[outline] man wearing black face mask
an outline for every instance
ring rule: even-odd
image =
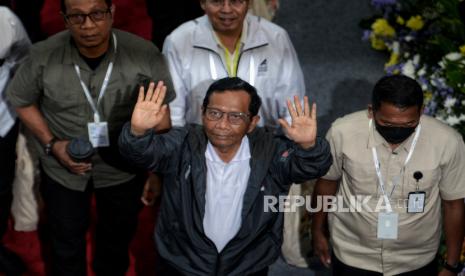
[[[330,144],[334,162],[328,173],[318,181],[314,192],[317,196],[326,195],[337,195],[346,207],[354,204],[356,198],[360,207],[349,210],[337,210],[328,214],[322,211],[314,214],[312,228],[315,252],[325,266],[332,264],[334,275],[400,275],[405,276],[438,275],[436,256],[439,245],[442,226],[446,237],[447,257],[439,276],[456,275],[462,268],[459,259],[465,226],[465,147],[462,137],[455,130],[433,118],[423,115],[423,93],[417,82],[405,76],[385,76],[375,85],[369,110],[350,114],[334,122],[327,135]],[[331,256],[325,226],[328,217],[332,251]]]

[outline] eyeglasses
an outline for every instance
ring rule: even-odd
[[[213,108],[211,108],[207,107],[206,110],[205,114],[207,119],[211,121],[217,121],[222,119],[224,114],[228,115],[227,116],[228,122],[233,125],[239,125],[249,120],[250,114],[242,112],[224,112],[220,110]]]
[[[247,1],[245,0],[230,0],[228,1],[230,6],[236,8],[241,8],[244,4]],[[206,0],[209,4],[217,8],[223,7],[225,4],[226,0]]]
[[[106,10],[101,10],[95,11],[85,14],[86,13],[67,14],[63,14],[63,15],[68,22],[72,25],[79,25],[84,23],[86,19],[86,17],[89,17],[94,23],[99,21],[103,21],[106,17],[106,13],[111,13],[110,7]]]

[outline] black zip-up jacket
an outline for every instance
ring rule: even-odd
[[[156,135],[152,130],[140,137],[134,137],[130,132],[130,126],[128,123],[123,129],[119,142],[121,154],[137,165],[163,175],[164,179],[164,187],[160,213],[155,233],[155,239],[159,254],[178,270],[187,275],[246,275],[263,269],[273,263],[279,255],[282,241],[283,213],[264,211],[265,196],[287,196],[290,185],[322,176],[326,173],[332,163],[329,145],[325,139],[318,138],[314,147],[305,150],[284,137],[276,137],[263,129],[258,128],[248,135],[251,153],[251,173],[243,200],[242,225],[233,239],[228,242],[222,251],[218,252],[214,244],[204,233],[203,220],[205,209],[206,178],[207,172],[205,153],[208,140],[202,126],[193,125],[182,128],[173,128],[167,134]]]

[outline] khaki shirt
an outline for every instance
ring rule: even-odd
[[[330,143],[334,162],[324,179],[331,180],[340,180],[337,195],[343,198],[345,203],[350,202],[350,196],[372,196],[367,204],[368,208],[362,208],[362,212],[329,212],[330,235],[335,255],[343,262],[351,266],[382,273],[386,275],[393,275],[417,269],[427,264],[433,260],[437,252],[440,240],[441,226],[441,199],[452,200],[465,198],[465,147],[461,136],[450,127],[433,118],[423,115],[420,120],[421,130],[418,141],[410,160],[405,167],[405,174],[401,172],[413,139],[414,133],[393,151],[375,129],[374,123],[370,128],[366,110],[345,116],[334,122],[326,137]],[[393,210],[399,214],[398,238],[394,240],[381,240],[377,238],[377,230],[378,214],[375,206],[385,206],[383,201],[378,205],[381,192],[373,161],[372,147],[376,147],[387,195],[393,192],[390,200]],[[416,191],[416,180],[412,177],[415,171],[421,171],[423,175],[419,182],[419,190],[426,192],[424,213],[407,213],[406,204],[409,192]]]
[[[166,103],[172,101],[175,96],[168,70],[162,56],[153,44],[134,35],[118,30],[113,30],[117,42],[116,53],[112,36],[109,50],[99,66],[93,72],[81,57],[72,40],[69,32],[65,31],[33,46],[29,57],[18,70],[7,91],[8,98],[14,107],[22,107],[36,104],[42,113],[53,135],[59,139],[67,140],[77,137],[88,137],[87,123],[93,122],[93,111],[80,84],[74,65],[77,64],[80,68],[82,79],[89,89],[95,103],[98,97],[109,63],[113,61],[114,65],[107,89],[98,107],[102,121],[108,122],[110,141],[110,147],[99,148],[97,153],[92,158],[93,167],[91,171],[82,176],[73,174],[61,165],[55,157],[45,155],[43,148],[39,141],[35,141],[43,168],[50,177],[70,189],[83,191],[91,177],[95,188],[117,185],[128,181],[134,177],[137,171],[128,164],[119,154],[117,140],[123,124],[129,121],[137,98],[139,85],[150,80],[156,81],[163,80],[168,88]]]

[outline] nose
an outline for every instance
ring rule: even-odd
[[[231,11],[232,7],[231,8],[231,4],[229,0],[224,0],[222,5],[221,7],[221,11],[223,12],[227,12]]]
[[[223,117],[219,120],[217,122],[216,127],[220,129],[229,129],[230,125],[228,120],[228,116],[227,114],[223,114]]]
[[[81,28],[84,28],[85,29],[94,27],[95,25],[94,21],[89,17],[91,16],[86,16],[83,23],[81,24]]]

